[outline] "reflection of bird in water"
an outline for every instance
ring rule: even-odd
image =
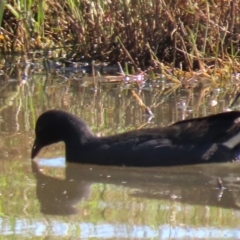
[[[122,186],[129,189],[129,197],[133,199],[137,198],[175,201],[193,205],[215,206],[222,208],[227,208],[240,209],[240,189],[238,179],[239,168],[237,163],[227,164],[213,164],[207,165],[185,166],[166,168],[131,168],[98,166],[81,164],[68,163],[65,170],[65,178],[64,180],[45,175],[40,171],[37,163],[32,160],[32,171],[36,178],[37,182],[36,190],[38,199],[41,205],[41,212],[45,214],[68,215],[77,213],[79,210],[75,207],[77,203],[84,200],[88,200],[91,192],[91,184],[96,183],[115,185],[119,187],[118,193],[123,190]],[[124,198],[117,200],[123,203],[122,206],[127,205]],[[109,203],[112,207],[112,202],[106,202],[104,207],[107,209]],[[220,187],[218,184],[219,177],[222,182]],[[98,194],[102,194],[104,190],[101,188]],[[102,201],[105,201],[103,197]]]
[[[36,191],[37,197],[41,205],[41,212],[45,214],[58,215],[66,215],[73,214],[77,213],[75,206],[78,202],[88,197],[90,190],[90,183],[84,182],[85,181],[80,179],[77,181],[71,177],[64,179],[60,179],[45,175],[40,171],[39,167],[35,161],[32,161],[32,171],[37,180]]]

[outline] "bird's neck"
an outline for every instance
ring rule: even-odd
[[[64,140],[66,152],[66,160],[70,162],[84,162],[84,158],[85,160],[89,154],[91,154],[94,148],[100,144],[98,138],[91,134],[82,136],[78,134],[74,135],[70,135],[72,136]]]

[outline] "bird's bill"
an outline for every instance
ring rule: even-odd
[[[42,147],[42,146],[36,139],[34,142],[33,148],[32,146],[31,159],[34,159],[37,155],[41,149]]]

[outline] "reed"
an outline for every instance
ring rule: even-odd
[[[50,50],[60,57],[65,56],[76,61],[106,61],[111,63],[122,62],[131,62],[135,68],[139,67],[143,69],[161,63],[168,66],[177,67],[189,71],[201,70],[210,73],[225,66],[239,61],[240,6],[237,1],[230,1],[221,0],[217,1],[195,0],[158,1],[152,0],[145,1],[139,0],[126,0],[114,1],[101,0],[95,1],[89,0],[81,1],[77,0],[57,1],[47,0],[43,1],[23,0],[10,0],[7,4],[0,6],[0,21],[1,19],[1,9],[4,9],[2,21],[3,38],[0,45],[1,52],[20,52],[27,53],[38,50]],[[234,67],[239,72],[239,67],[237,63]]]

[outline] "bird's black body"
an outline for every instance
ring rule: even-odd
[[[111,136],[103,137],[97,137],[93,135],[87,126],[82,120],[75,116],[66,112],[57,110],[51,110],[42,114],[37,121],[36,126],[36,137],[32,152],[32,158],[34,158],[42,147],[61,141],[65,141],[66,151],[66,160],[71,162],[88,163],[90,164],[147,167],[156,166],[165,166],[214,162],[224,162],[237,160],[240,152],[240,112],[227,112],[205,117],[181,121],[166,127],[158,128],[136,130]]]

